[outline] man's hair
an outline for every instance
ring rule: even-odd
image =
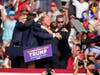
[[[26,14],[22,13],[20,14],[18,19],[22,18],[23,17],[28,15]]]
[[[63,15],[58,15],[57,14],[56,19],[59,18],[63,18]]]
[[[44,20],[44,18],[48,16],[49,15],[43,15],[39,20],[40,22]]]
[[[82,45],[80,44],[76,44],[76,47],[77,45],[80,49],[81,50],[82,49]]]

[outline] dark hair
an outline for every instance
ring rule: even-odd
[[[63,18],[63,15],[58,15],[57,14],[56,19],[59,18]]]
[[[76,44],[76,47],[77,45],[80,49],[81,50],[82,49],[82,45],[80,44]]]
[[[30,13],[27,15],[27,19],[28,21],[36,17],[37,14],[35,13]]]
[[[43,15],[39,20],[40,22],[44,20],[46,17],[47,16],[49,15]]]
[[[55,21],[53,21],[53,23],[52,21],[50,25],[51,29],[51,30],[55,30],[57,27],[57,25]]]

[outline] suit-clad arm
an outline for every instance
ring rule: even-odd
[[[30,27],[28,26],[34,25],[35,22],[34,19],[32,19],[24,23],[25,28],[26,27]]]
[[[81,44],[88,44],[93,43],[100,42],[100,36],[95,37],[97,38],[91,39],[87,39],[81,42]]]
[[[69,33],[70,32],[63,32],[59,33],[61,34],[63,40],[66,39],[64,40],[68,39]]]
[[[60,29],[59,33],[61,34],[63,40],[64,38],[65,40],[68,39],[69,35],[69,31],[64,27]]]
[[[53,38],[53,35],[52,35],[47,32],[43,30],[44,31],[40,30],[42,31],[32,31],[33,35],[40,38],[45,39],[49,39]]]
[[[28,27],[33,26],[31,25],[38,27],[36,26],[40,27],[39,24],[34,24],[37,23],[37,21],[46,13],[41,13],[39,16],[26,22],[25,23],[21,23],[23,24],[19,26],[16,26],[21,29],[27,29]],[[22,28],[22,27],[23,27],[24,28]]]
[[[28,29],[30,26],[39,27],[40,27],[39,23],[38,25],[37,22],[33,21],[35,20],[33,19],[29,21],[28,21],[25,23],[19,22],[19,20],[16,24],[16,28],[17,28],[23,31],[24,30]]]
[[[16,24],[15,29],[17,29],[21,31],[27,30],[26,29],[30,26],[27,26],[21,22],[18,21]]]

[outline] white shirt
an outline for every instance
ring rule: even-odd
[[[35,9],[39,9],[40,7],[40,0],[36,0],[34,3],[34,7]]]
[[[71,31],[68,39],[68,43],[71,49],[72,49],[73,45],[73,44],[71,39],[76,39],[76,33],[77,33],[75,29],[73,28],[71,28]]]
[[[61,15],[60,11],[57,10],[55,13],[51,13],[53,12],[49,11],[48,14],[49,15],[51,19],[51,23],[53,21],[56,21],[56,17],[57,15]]]
[[[73,4],[76,8],[76,17],[78,18],[82,18],[82,12],[88,10],[89,6],[90,5],[86,2],[80,3],[79,1],[75,0],[73,0]]]

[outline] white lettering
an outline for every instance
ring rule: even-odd
[[[43,50],[34,51],[33,53],[29,53],[29,55],[30,57],[39,56],[46,54],[47,50],[45,49]]]

